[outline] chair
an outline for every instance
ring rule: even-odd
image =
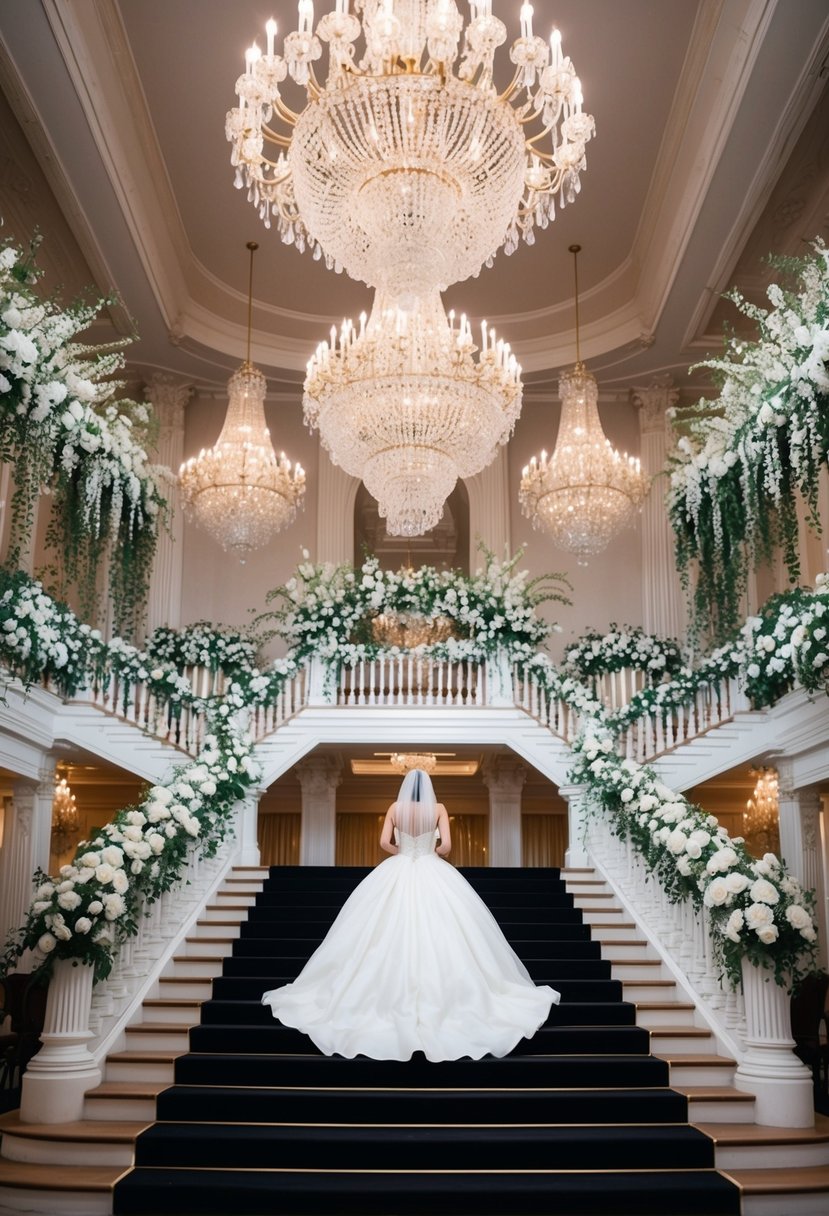
[[[792,1036],[795,1041],[795,1053],[812,1071],[815,1094],[817,1098],[826,1098],[829,1094],[829,1014],[826,1009],[827,995],[829,988],[829,974],[818,973],[805,977],[791,1001],[791,1016]]]
[[[16,1089],[29,1062],[40,1048],[40,1036],[44,1025],[48,987],[40,973],[12,973],[0,980],[0,1025],[9,1017],[10,1025],[5,1031],[0,1031],[0,1091]]]

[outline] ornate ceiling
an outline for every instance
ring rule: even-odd
[[[529,393],[549,393],[559,369],[575,360],[570,242],[581,243],[582,352],[606,389],[619,393],[667,372],[684,386],[687,366],[716,346],[726,310],[717,297],[736,277],[754,292],[763,287],[762,257],[769,252],[798,252],[804,239],[829,232],[829,91],[825,90],[829,23],[825,0],[535,0],[535,29],[557,25],[582,79],[587,107],[598,123],[579,197],[535,243],[450,291],[447,304],[493,322],[524,364]],[[234,184],[223,127],[247,46],[273,14],[283,33],[296,25],[295,5],[277,0],[30,0],[26,3],[0,4],[0,84],[10,116],[0,124],[0,204],[8,229],[19,237],[39,223],[48,238],[43,257],[51,279],[71,291],[90,281],[124,300],[111,318],[122,333],[134,317],[141,339],[132,354],[142,371],[171,370],[207,388],[221,386],[244,353],[247,240],[259,240],[253,354],[277,395],[296,400],[306,360],[332,323],[367,306],[367,288],[329,272],[266,230]],[[512,38],[518,32],[518,3],[495,5]]]

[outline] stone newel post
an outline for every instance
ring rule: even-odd
[[[89,1026],[94,971],[90,966],[76,965],[69,958],[56,961],[50,982],[41,1050],[30,1062],[23,1078],[20,1117],[24,1123],[57,1123],[72,1122],[81,1119],[85,1092],[101,1083],[101,1071],[88,1049],[87,1043],[93,1036]]]
[[[813,1086],[811,1072],[793,1052],[794,1042],[791,1034],[790,999],[785,989],[776,984],[770,970],[754,966],[744,958],[742,968],[746,1023],[746,1052],[735,1073],[735,1086],[738,1090],[755,1094],[755,1120],[756,1124],[790,1127],[810,1127],[814,1125]]]

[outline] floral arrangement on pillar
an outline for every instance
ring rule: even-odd
[[[795,283],[794,290],[773,283],[766,292],[772,306],[769,311],[749,303],[737,291],[728,295],[743,315],[755,321],[760,335],[755,341],[729,335],[722,357],[703,361],[717,380],[719,394],[715,400],[704,399],[675,422],[680,435],[671,464],[668,510],[675,537],[678,568],[686,586],[691,588],[693,614],[698,632],[708,631],[719,641],[738,623],[748,571],[780,548],[791,583],[799,579],[797,496],[805,503],[809,525],[819,533],[818,498],[819,476],[829,459],[829,250],[821,240],[815,240],[813,256],[800,259],[774,259],[773,263]]]
[[[111,300],[75,304],[63,309],[52,298],[40,298],[35,288],[40,273],[35,263],[36,241],[26,252],[7,242],[0,251],[0,461],[14,465],[14,492],[11,499],[11,534],[7,566],[16,567],[33,530],[35,504],[44,489],[51,495],[52,507],[48,539],[57,554],[62,581],[77,587],[83,615],[90,616],[94,607],[97,575],[108,549],[118,554],[109,567],[109,586],[117,629],[130,632],[139,624],[147,592],[160,517],[166,504],[157,484],[162,471],[151,466],[146,449],[151,434],[151,413],[146,405],[115,398],[122,385],[111,377],[124,366],[123,348],[130,340],[108,345],[81,344],[76,338]]]
[[[587,786],[597,807],[601,808],[616,835],[632,844],[673,902],[691,900],[695,907],[706,907],[710,914],[715,958],[734,988],[741,982],[743,960],[772,970],[776,983],[788,987],[816,967],[817,936],[813,920],[814,892],[805,892],[779,859],[769,852],[761,859],[752,858],[740,837],[733,837],[711,816],[662,783],[653,769],[616,755],[611,735],[598,722],[573,746],[575,761],[569,779]]]

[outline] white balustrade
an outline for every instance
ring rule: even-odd
[[[354,666],[342,666],[332,702],[340,706],[426,706],[430,707],[453,706],[477,706],[489,703],[483,663],[467,660],[456,662],[410,653],[380,654],[376,658],[359,660]]]
[[[750,703],[735,677],[712,677],[711,682],[701,687],[683,703],[660,705],[649,711],[643,710],[641,716],[624,728],[621,735],[620,746],[625,756],[642,763],[671,751],[712,729],[730,721],[736,714],[750,709]]]

